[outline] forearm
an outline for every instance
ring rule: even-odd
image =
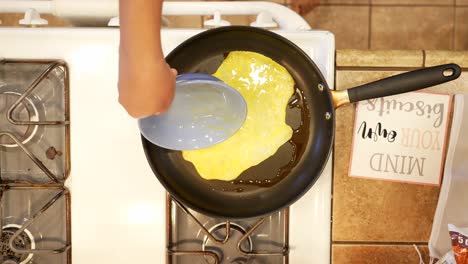
[[[157,62],[164,60],[160,40],[160,29],[162,6],[162,0],[119,0],[120,38],[120,56],[128,63],[134,64],[142,61],[152,61]]]
[[[175,71],[171,71],[170,67],[166,63],[161,47],[160,32],[160,28],[162,5],[162,0],[119,0],[120,26],[119,73],[119,101],[131,116],[136,117],[142,117],[167,111],[173,99],[175,82]]]

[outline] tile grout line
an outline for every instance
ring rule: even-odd
[[[436,5],[432,4],[368,4],[370,3],[365,4],[347,3],[322,3],[319,5],[326,6],[365,6],[372,5],[382,7],[450,7],[453,5],[451,4]],[[463,6],[468,6],[468,5],[460,5]]]
[[[346,245],[367,246],[410,246],[414,245],[423,246],[427,246],[428,242],[417,241],[411,242],[396,242],[388,241],[333,241],[332,245]]]
[[[407,71],[416,70],[422,68],[419,66],[339,66],[335,69],[341,71]]]
[[[452,4],[438,4],[440,5],[432,4],[377,4],[373,3],[372,5],[376,6],[385,7],[450,7],[454,5]],[[367,6],[370,4],[368,3],[320,3],[321,6],[349,6],[360,7]],[[468,4],[461,4],[459,5],[455,4],[455,6],[460,7],[468,7]],[[286,2],[285,4],[287,5],[291,5],[292,4]]]
[[[423,61],[422,66],[423,68],[426,67],[426,50],[422,50]]]
[[[434,4],[375,4],[376,6],[389,7],[450,7],[453,5],[451,4],[436,5]]]
[[[367,6],[370,4],[368,3],[320,3],[320,5],[325,6],[348,6],[357,7],[361,6],[359,7]]]
[[[420,69],[422,68],[419,66],[337,66],[336,69],[338,71],[408,71]],[[468,72],[468,67],[461,67],[462,72]]]

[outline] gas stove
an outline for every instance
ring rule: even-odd
[[[237,221],[210,218],[194,211],[168,196],[152,172],[145,158],[136,121],[130,118],[117,101],[118,52],[119,32],[116,27],[86,28],[14,28],[0,27],[0,153],[0,225],[3,231],[0,239],[1,263],[114,263],[330,263],[331,160],[311,190],[292,206],[262,218]],[[317,64],[331,88],[334,82],[334,36],[329,32],[311,30],[302,18],[283,6],[264,2],[166,2],[164,8],[164,15],[197,15],[220,14],[258,15],[260,25],[268,26],[268,17],[276,22],[277,32],[301,47]],[[0,12],[41,12],[79,19],[110,19],[110,25],[116,25],[117,1],[105,0],[80,4],[72,0],[22,1],[20,6],[10,1],[0,1]],[[162,29],[163,52],[167,54],[178,45],[204,29]]]

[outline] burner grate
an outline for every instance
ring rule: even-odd
[[[61,185],[65,181],[70,169],[69,146],[69,100],[68,96],[69,82],[67,65],[61,60],[44,60],[40,61],[30,60],[0,60],[0,85],[0,106],[1,116],[0,121],[2,125],[0,129],[0,159],[5,165],[0,165],[0,184],[25,185],[42,185],[46,184]],[[38,168],[33,170],[29,165],[22,167],[20,163],[24,163],[24,159],[12,157],[8,159],[4,157],[12,153],[18,155],[18,148],[30,161],[31,165]],[[22,170],[26,170],[20,175],[29,175],[29,177],[3,176],[9,173],[5,166],[15,164],[14,173],[18,173]],[[40,105],[36,106],[34,102],[48,101],[47,96],[52,97],[60,102],[48,102],[52,110]],[[57,139],[52,140],[49,138],[43,139],[44,135],[40,135],[48,126]],[[15,80],[21,78],[21,69],[25,69],[25,76],[33,79],[30,84]],[[35,146],[39,143],[31,142],[34,137],[42,144],[53,144],[54,140],[61,146],[58,151],[54,145],[48,146]],[[34,170],[36,174],[41,173],[46,176],[46,180],[38,180],[31,176]],[[63,165],[58,162],[51,162],[58,156],[64,155]],[[63,75],[63,79],[58,80],[51,76]],[[54,109],[58,114],[54,113],[52,117],[45,117],[51,115]],[[10,72],[15,77],[9,77]],[[63,108],[57,107],[63,103]],[[63,137],[65,143],[60,143]],[[36,91],[40,90],[43,94]],[[31,68],[39,72],[31,70]],[[53,90],[60,89],[60,91]]]
[[[4,186],[0,188],[0,226],[2,226],[2,231],[0,234],[0,248],[1,252],[0,257],[0,263],[4,263],[8,261],[12,263],[24,264],[28,263],[32,259],[34,255],[51,254],[59,254],[67,252],[67,263],[71,263],[70,247],[71,249],[70,214],[70,197],[68,189],[59,187],[12,187]],[[51,191],[57,192],[54,196],[33,213],[29,219],[26,219],[20,224],[3,223],[5,218],[3,206],[3,202],[5,194],[10,191],[38,191],[36,190]],[[65,206],[65,227],[65,239],[64,244],[60,247],[39,248],[36,244],[37,241],[47,243],[42,237],[38,240],[29,229],[36,224],[43,215],[55,204],[63,199]],[[48,217],[57,217],[55,214]],[[38,263],[43,263],[39,261]]]
[[[60,60],[0,60],[0,230],[0,264],[63,263],[71,263],[71,236],[70,195],[68,190],[64,185],[70,171],[69,102],[69,78],[67,64]]]
[[[211,220],[206,220],[206,215],[202,221],[198,213],[197,216],[182,204],[168,195],[167,200],[167,263],[199,263],[216,264],[231,263],[235,264],[250,263],[278,263],[287,264],[289,252],[288,240],[289,224],[289,209],[284,209],[284,222],[282,227],[284,234],[284,242],[280,243],[273,241],[256,241],[253,237],[255,232],[268,222],[268,216],[256,220],[251,224],[247,224],[237,221],[224,220],[212,225],[207,223]],[[188,217],[203,237],[200,242],[196,237],[186,238],[181,241],[173,240],[178,229],[174,228],[175,210],[181,210],[186,217]],[[257,244],[279,244],[274,247],[280,250],[259,250],[255,249]],[[190,250],[182,249],[182,244],[191,244],[190,249],[195,249],[198,245],[200,250]],[[276,262],[268,259],[271,257],[275,257]],[[182,261],[182,256],[187,262]],[[278,229],[272,232],[280,232]],[[198,262],[193,259],[200,259]]]

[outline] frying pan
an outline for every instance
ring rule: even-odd
[[[202,179],[190,162],[184,160],[180,151],[170,150],[154,145],[142,137],[144,150],[148,161],[154,173],[161,183],[174,198],[193,209],[210,216],[235,219],[257,217],[273,212],[291,204],[303,195],[319,177],[328,159],[333,143],[335,124],[335,108],[343,104],[416,90],[454,80],[460,75],[461,69],[455,64],[448,64],[419,70],[392,77],[344,91],[330,91],[324,78],[315,64],[300,48],[285,38],[270,31],[251,27],[229,26],[205,31],[187,40],[173,50],[166,58],[167,62],[180,73],[197,72],[213,74],[230,51],[250,51],[259,53],[269,57],[286,68],[294,79],[296,84],[296,90],[287,109],[286,121],[295,131],[292,140],[281,147],[273,156],[243,172],[238,179],[231,182]]]

